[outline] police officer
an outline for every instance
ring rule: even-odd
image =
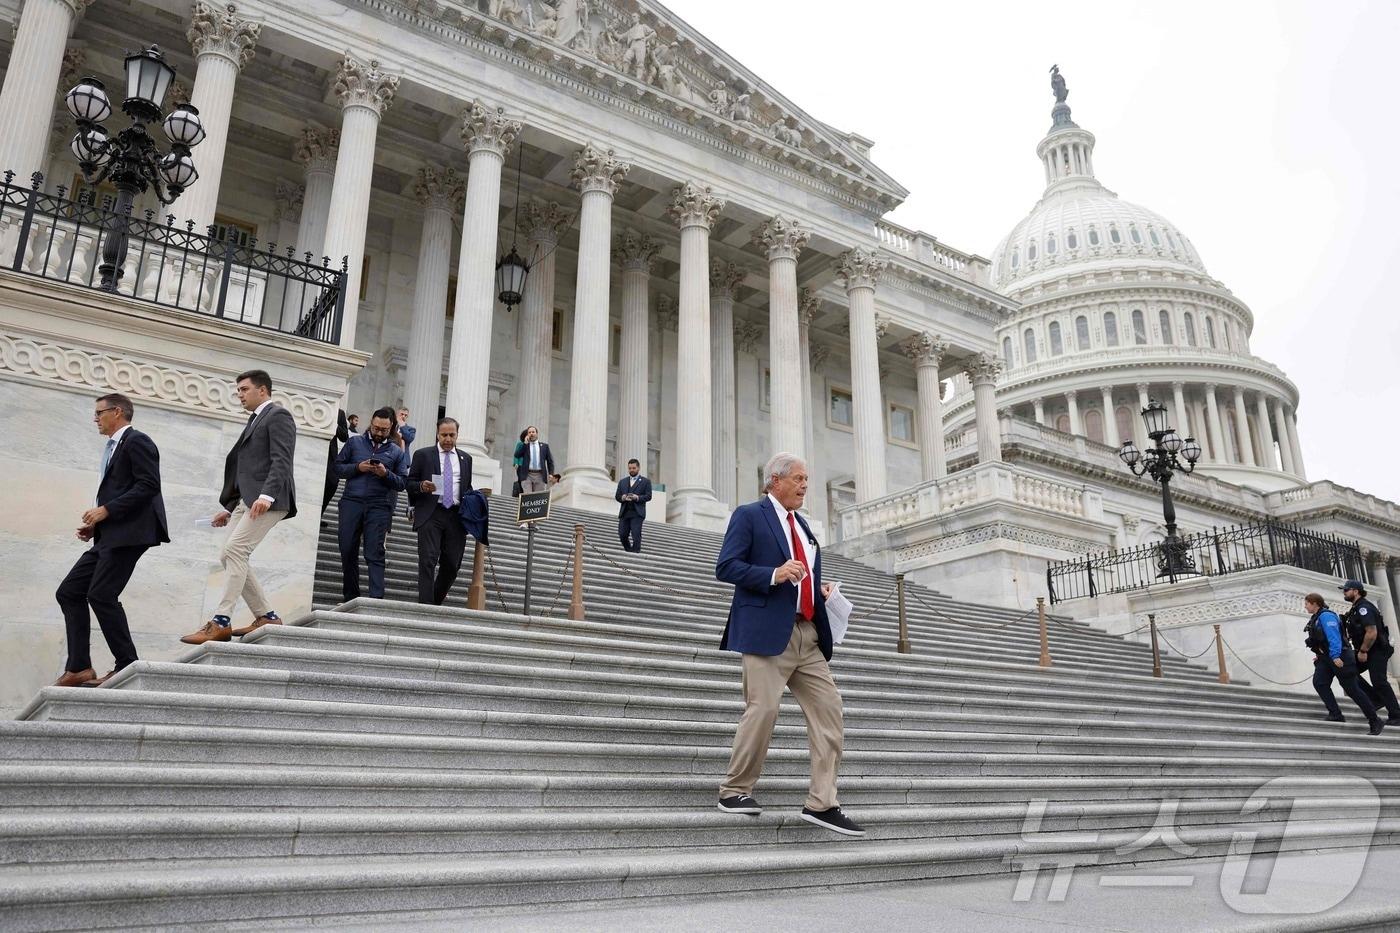
[[[1327,607],[1321,594],[1312,593],[1305,596],[1305,607],[1311,616],[1305,627],[1306,644],[1315,654],[1313,685],[1328,711],[1327,720],[1344,722],[1331,687],[1334,678],[1340,681],[1344,692],[1355,702],[1369,722],[1371,735],[1379,735],[1385,726],[1377,715],[1375,707],[1360,686],[1354,653],[1346,642],[1343,626],[1337,615]]]
[[[1387,678],[1388,659],[1394,652],[1383,617],[1375,605],[1367,599],[1364,584],[1355,580],[1348,580],[1340,588],[1351,608],[1341,616],[1355,651],[1359,674],[1368,674],[1367,680],[1361,680],[1361,686],[1376,707],[1384,706],[1388,714],[1387,725],[1400,725],[1400,704]]]

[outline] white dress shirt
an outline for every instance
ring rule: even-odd
[[[795,559],[802,559],[793,554],[791,542],[792,533],[788,518],[789,514],[796,516],[797,512],[791,512],[769,492],[768,498],[774,509],[779,521],[783,528],[783,540],[790,558]],[[797,533],[803,552],[803,557],[810,572],[815,573],[815,550],[807,531],[800,522],[796,522]],[[770,586],[776,585],[776,567],[770,580]]]

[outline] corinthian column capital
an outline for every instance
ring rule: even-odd
[[[465,193],[465,180],[452,167],[442,168],[431,166],[424,166],[418,170],[414,186],[414,194],[419,203],[427,209],[447,210],[454,213],[460,210]]]
[[[347,51],[340,63],[333,87],[341,102],[343,108],[360,107],[371,109],[381,116],[393,101],[400,80],[398,76],[384,73],[378,60],[371,60],[366,64],[356,59]]]
[[[304,165],[309,172],[322,171],[334,171],[335,163],[337,158],[340,134],[339,129],[326,129],[309,125],[303,128],[301,137],[294,150],[293,156],[296,161]]]
[[[239,18],[236,6],[231,3],[220,7],[202,0],[196,0],[193,6],[190,24],[185,34],[196,56],[218,55],[232,61],[240,70],[252,59],[261,28],[260,24]]]
[[[885,260],[860,247],[857,247],[839,255],[837,267],[837,276],[843,280],[848,291],[858,288],[875,288],[880,275],[887,264]]]
[[[766,249],[770,262],[776,259],[790,259],[795,260],[810,239],[810,233],[801,227],[796,220],[779,216],[771,218],[762,224],[752,238],[754,243]]]
[[[803,288],[799,293],[798,315],[799,325],[810,326],[819,311],[821,300],[819,296],[809,288]]]
[[[503,107],[489,108],[479,100],[473,100],[463,112],[463,124],[461,138],[469,154],[479,151],[491,151],[503,157],[521,132],[522,124],[518,121],[507,117]]]
[[[674,189],[672,202],[668,210],[670,214],[680,227],[701,226],[708,230],[725,205],[725,201],[713,195],[711,187],[687,182]]]
[[[736,293],[736,289],[746,276],[745,270],[737,264],[713,257],[710,266],[710,281],[712,297],[733,299]]]
[[[618,186],[631,168],[630,164],[615,158],[613,149],[600,150],[590,142],[583,147],[576,156],[575,165],[572,175],[573,182],[582,192],[601,191],[611,196],[615,193]]]
[[[899,349],[918,366],[930,365],[936,367],[940,365],[943,357],[951,345],[939,336],[925,331],[908,337],[899,344]]]
[[[655,256],[659,252],[660,246],[652,237],[629,230],[623,232],[617,237],[614,252],[619,262],[624,270],[639,270],[649,273]]]
[[[1002,360],[994,354],[983,352],[968,359],[964,369],[974,386],[981,384],[994,385],[1003,370],[1004,365]]]
[[[94,0],[61,0],[71,11],[75,19],[81,16],[89,6],[91,6]]]
[[[532,201],[525,204],[521,219],[521,227],[527,239],[551,247],[557,244],[559,236],[573,224],[575,217],[574,213],[555,202],[540,202]]]

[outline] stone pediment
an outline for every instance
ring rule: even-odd
[[[371,0],[373,6],[396,6],[435,25],[457,29],[706,129],[723,139],[817,177],[888,211],[900,203],[909,193],[869,159],[870,141],[854,133],[842,133],[806,113],[660,4],[648,2],[629,7],[612,0],[484,0],[481,9],[468,0]]]

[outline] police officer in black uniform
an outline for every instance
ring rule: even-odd
[[[1344,692],[1353,700],[1369,722],[1371,735],[1379,735],[1385,726],[1377,715],[1375,707],[1360,686],[1354,652],[1346,642],[1345,628],[1336,614],[1328,608],[1321,594],[1312,593],[1305,596],[1305,608],[1312,615],[1304,629],[1307,647],[1315,653],[1313,685],[1328,711],[1327,719],[1338,722],[1345,721],[1338,707],[1331,685],[1334,678],[1340,681]]]
[[[1378,708],[1384,706],[1388,714],[1387,725],[1400,725],[1400,703],[1387,678],[1388,660],[1394,652],[1383,617],[1375,605],[1366,598],[1366,589],[1360,581],[1348,580],[1340,588],[1351,608],[1341,616],[1355,652],[1359,673],[1368,676],[1359,683],[1367,695]]]

